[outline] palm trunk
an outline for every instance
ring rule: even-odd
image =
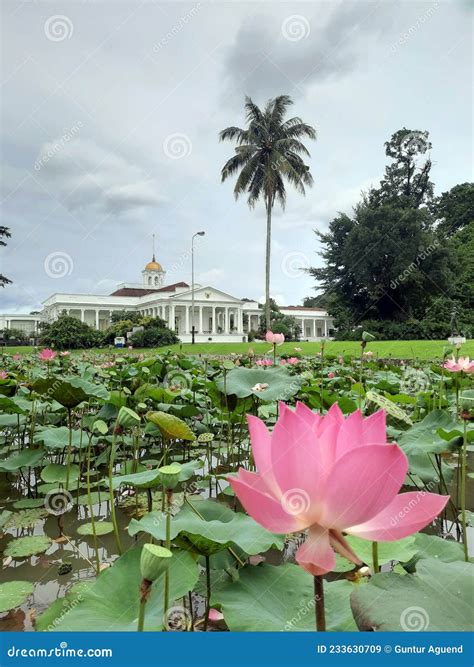
[[[266,247],[265,270],[265,317],[266,329],[270,331],[271,325],[270,293],[270,275],[271,253],[271,216],[272,208],[269,197],[266,201],[267,220],[266,233]]]

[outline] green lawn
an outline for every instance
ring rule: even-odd
[[[366,349],[374,352],[374,356],[385,358],[431,360],[441,359],[445,350],[450,347],[446,341],[418,340],[416,341],[382,341],[369,343]],[[187,354],[227,355],[233,353],[246,353],[251,347],[256,354],[263,354],[271,348],[268,344],[259,342],[251,343],[215,343],[179,344],[154,350],[146,349],[133,351],[148,354],[170,350]],[[326,353],[360,355],[360,343],[353,341],[328,341],[325,347]],[[320,343],[301,343],[286,343],[278,348],[278,353],[292,353],[297,348],[301,348],[301,353],[307,355],[315,354],[321,350]],[[13,347],[4,349],[7,354],[19,353],[24,354],[31,353],[35,349],[30,347]],[[474,340],[470,340],[462,346],[461,354],[474,357]],[[104,354],[109,352],[123,354],[122,350],[109,349],[93,350]]]

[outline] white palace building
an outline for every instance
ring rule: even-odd
[[[165,320],[170,328],[174,329],[182,342],[190,342],[193,322],[192,311],[192,290],[189,284],[182,282],[165,285],[165,272],[153,255],[152,261],[147,264],[142,272],[142,284],[120,284],[111,295],[74,294],[54,293],[44,301],[42,310],[37,314],[24,315],[18,314],[0,314],[0,329],[19,329],[34,336],[40,322],[52,322],[64,312],[100,330],[104,330],[109,326],[113,311],[137,311],[143,315],[158,316]],[[247,340],[248,330],[257,330],[263,311],[257,302],[232,296],[214,287],[194,284],[194,326],[196,342],[239,342]],[[301,340],[318,340],[329,337],[334,322],[323,309],[294,306],[280,307],[281,312],[295,317],[301,326]]]

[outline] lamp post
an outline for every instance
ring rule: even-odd
[[[192,322],[191,329],[192,341],[191,339],[192,344],[195,344],[195,338],[194,315],[194,240],[196,236],[205,236],[205,231],[201,231],[196,233],[192,237],[191,247],[192,281],[192,285],[191,292],[192,290],[191,298],[192,302],[191,311]]]

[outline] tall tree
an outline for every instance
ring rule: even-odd
[[[431,204],[430,208],[435,218],[437,226],[437,232],[441,238],[451,237],[459,231],[469,225],[474,225],[474,183],[470,183],[466,182],[455,186],[450,190],[435,198]]]
[[[384,177],[380,183],[379,188],[371,190],[369,194],[369,200],[371,204],[381,204],[397,202],[398,206],[417,208],[429,202],[433,195],[433,184],[430,180],[430,173],[432,165],[429,152],[432,147],[428,131],[411,130],[403,128],[393,134],[389,141],[385,142],[385,154],[393,160],[386,168]]]
[[[5,246],[8,244],[3,240],[1,239],[5,238],[10,238],[11,234],[8,228],[3,226],[0,226],[0,246]],[[8,284],[11,284],[12,281],[7,278],[1,274],[0,275],[0,286],[3,287]]]
[[[245,104],[247,125],[245,129],[239,127],[231,126],[220,132],[220,140],[236,141],[235,155],[226,162],[221,173],[222,181],[238,173],[234,191],[235,198],[246,194],[249,207],[253,208],[259,200],[263,200],[266,211],[265,303],[265,323],[268,329],[271,323],[270,289],[271,237],[272,211],[276,200],[285,208],[287,194],[285,185],[285,181],[290,184],[301,194],[305,195],[305,186],[312,186],[313,180],[309,168],[304,162],[301,156],[311,156],[300,138],[316,139],[316,132],[313,127],[303,122],[301,118],[295,117],[285,120],[288,108],[293,102],[289,96],[282,95],[268,101],[262,110],[247,96]]]

